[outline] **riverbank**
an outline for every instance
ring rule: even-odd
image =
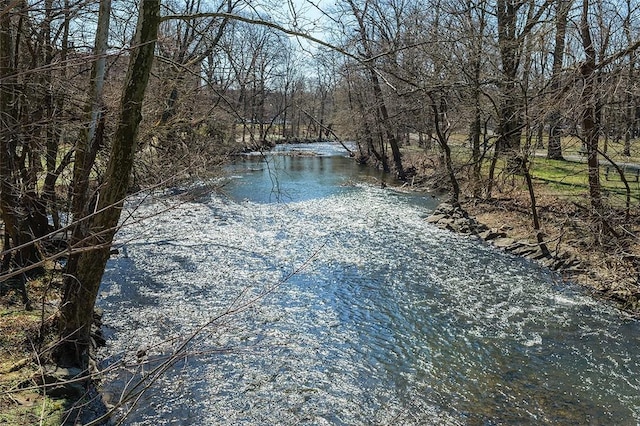
[[[93,376],[85,374],[81,369],[59,367],[52,362],[51,353],[58,341],[55,322],[61,297],[62,281],[62,269],[50,264],[44,276],[28,281],[28,291],[32,309],[25,309],[20,296],[10,289],[1,293],[0,301],[0,424],[22,426],[38,424],[48,426],[85,424],[105,413],[106,409],[96,388]],[[97,310],[92,335],[93,342],[97,345],[105,343],[101,333],[101,314]],[[89,362],[95,366],[95,359]]]
[[[548,199],[538,207],[544,212],[542,228],[544,239],[554,251],[567,253],[579,260],[581,267],[568,274],[564,274],[564,278],[579,283],[591,291],[594,297],[614,301],[624,312],[640,318],[640,288],[637,281],[640,250],[634,236],[630,235],[622,240],[613,239],[599,243],[593,240],[591,219],[580,209],[572,209],[559,198],[544,197]],[[525,239],[535,244],[535,235],[531,223],[531,214],[526,210],[528,206],[524,194],[520,193],[509,198],[490,202],[477,203],[467,199],[462,205],[481,222],[491,227],[504,229],[510,237],[517,239]],[[635,229],[637,225],[629,223]]]
[[[568,268],[554,268],[554,264],[542,259],[541,263],[559,271],[565,279],[579,283],[589,290],[595,298],[616,302],[622,311],[640,319],[640,286],[637,279],[640,269],[640,245],[636,236],[640,233],[640,210],[637,206],[631,209],[627,219],[624,213],[611,207],[611,213],[608,219],[612,228],[607,235],[596,231],[595,219],[589,215],[588,194],[579,194],[561,191],[547,181],[534,180],[534,188],[541,225],[540,234],[549,250],[561,257],[575,259]],[[534,230],[529,193],[523,178],[519,176],[503,177],[493,198],[486,200],[471,197],[472,188],[469,182],[461,172],[459,176],[462,192],[460,206],[470,216],[486,227],[514,241],[520,241],[533,247],[538,246],[538,232]],[[415,189],[432,191],[445,195],[449,188],[445,172],[438,167],[437,156],[413,152],[406,156],[406,164],[416,172],[410,185]],[[525,250],[525,256],[531,257],[529,252]]]

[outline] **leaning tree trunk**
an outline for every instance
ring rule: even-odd
[[[154,56],[154,52],[160,18],[160,0],[145,0],[140,3],[138,22],[122,98],[120,114],[105,178],[105,186],[100,196],[96,214],[91,218],[89,231],[88,248],[80,253],[75,271],[70,271],[66,280],[61,310],[60,330],[63,340],[58,351],[58,361],[63,364],[84,365],[90,342],[90,333],[94,306],[99,287],[109,254],[112,241],[117,228],[133,165],[138,127],[141,120],[141,108]]]
[[[399,144],[391,125],[389,114],[380,82],[372,61],[368,66],[368,71],[376,105],[376,111],[377,117],[384,131],[384,135],[391,148],[393,157],[394,164],[396,168],[397,176],[402,181],[406,181],[406,174],[403,166]],[[363,12],[359,11],[353,0],[349,0],[349,5],[358,24],[358,28],[361,38],[362,47],[364,50],[365,58],[371,60],[375,56],[372,51],[370,44],[370,40],[364,19]]]
[[[104,107],[103,96],[106,71],[106,53],[108,46],[108,39],[111,8],[111,0],[101,0],[99,10],[92,64],[90,83],[90,91],[85,110],[88,127],[83,133],[76,144],[74,159],[71,207],[71,212],[73,219],[73,225],[69,245],[73,247],[81,244],[87,236],[89,223],[85,218],[88,213],[89,197],[89,183],[91,171],[93,167],[102,136]],[[67,263],[67,270],[72,276],[76,269],[80,255],[71,255]]]
[[[547,246],[542,233],[538,214],[537,209],[537,205],[536,201],[535,192],[529,168],[529,162],[527,158],[524,158],[522,165],[522,171],[524,175],[527,186],[530,199],[531,210],[534,230],[536,233],[536,238],[538,242],[539,246],[544,255],[549,255],[549,250]]]
[[[449,201],[453,206],[459,206],[460,188],[455,172],[451,155],[451,149],[448,143],[448,137],[447,133],[450,131],[446,118],[446,112],[442,111],[446,108],[439,107],[433,95],[430,92],[428,95],[431,101],[431,107],[435,117],[434,124],[437,140],[444,154],[445,165],[449,178],[451,186],[450,197]],[[444,130],[440,124],[442,120],[447,127]]]
[[[379,80],[374,70],[370,70],[371,80],[373,85],[373,89],[376,102],[377,110],[381,124],[384,129],[387,140],[389,142],[392,152],[394,163],[396,169],[397,177],[402,181],[406,181],[406,175],[403,166],[398,141],[391,127],[390,119]]]

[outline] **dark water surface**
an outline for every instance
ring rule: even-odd
[[[344,157],[338,145],[294,146],[322,153],[319,157],[298,156],[246,157],[232,167],[223,195],[208,194],[193,201],[167,196],[141,202],[133,216],[152,216],[123,228],[117,239],[125,247],[109,263],[99,298],[109,336],[103,366],[126,362],[129,368],[113,371],[103,385],[113,402],[136,382],[129,381],[149,372],[202,326],[231,308],[239,311],[223,316],[196,334],[178,360],[144,393],[125,425],[271,425],[566,424],[637,425],[640,419],[640,326],[530,262],[504,254],[474,238],[455,235],[427,225],[423,219],[437,204],[428,194],[405,194],[380,187],[377,175]]]

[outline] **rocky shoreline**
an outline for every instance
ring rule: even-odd
[[[534,241],[510,238],[504,229],[491,228],[477,221],[476,217],[470,216],[462,207],[443,201],[426,220],[426,222],[455,233],[473,235],[501,250],[535,261],[545,267],[566,275],[584,273],[585,269],[577,258],[565,251],[554,252],[542,249],[539,243]]]

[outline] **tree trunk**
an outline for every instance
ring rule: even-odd
[[[0,17],[0,82],[0,114],[2,118],[0,122],[0,209],[5,229],[5,237],[10,236],[12,230],[17,229],[17,224],[14,219],[13,211],[16,207],[14,189],[16,185],[13,181],[13,147],[16,137],[17,123],[15,117],[15,111],[12,107],[15,95],[14,91],[15,83],[15,71],[13,61],[13,37],[11,25],[12,9],[11,0],[3,0]],[[5,238],[5,242],[9,242],[9,238]],[[4,250],[10,249],[5,245]]]
[[[100,5],[94,52],[94,59],[91,74],[91,92],[87,103],[86,112],[89,125],[85,132],[77,143],[74,162],[73,181],[72,213],[73,219],[76,223],[75,230],[75,240],[80,241],[84,236],[81,230],[85,227],[78,222],[87,214],[86,207],[88,203],[88,193],[90,172],[97,154],[104,106],[102,100],[106,70],[106,56],[111,4],[111,0],[101,0]]]
[[[140,3],[138,22],[122,98],[120,114],[105,178],[105,186],[100,196],[96,214],[90,219],[90,236],[87,242],[90,249],[79,254],[76,268],[65,281],[64,296],[62,301],[60,331],[64,340],[57,353],[59,362],[64,364],[84,365],[90,341],[90,332],[95,301],[109,254],[112,241],[117,228],[133,165],[138,127],[141,119],[141,108],[154,56],[154,52],[160,18],[160,0],[145,0]]]
[[[101,0],[100,3],[95,43],[93,54],[94,58],[91,71],[91,92],[86,104],[85,112],[89,126],[81,135],[76,145],[74,162],[72,187],[71,212],[73,219],[72,235],[68,245],[75,247],[82,243],[88,235],[89,222],[84,218],[91,213],[88,211],[89,199],[89,185],[90,173],[96,158],[102,128],[104,108],[103,101],[103,93],[106,70],[106,57],[111,5],[111,0]],[[72,255],[68,259],[66,268],[68,276],[74,276],[80,255]]]
[[[406,175],[402,163],[401,155],[397,139],[391,125],[388,111],[381,85],[373,63],[368,62],[368,70],[376,104],[376,111],[377,117],[383,129],[384,135],[391,148],[395,167],[396,167],[397,177],[402,181],[406,180]],[[363,15],[352,0],[347,1],[358,24],[358,29],[361,39],[360,39],[366,58],[370,59],[374,57],[370,44],[370,41]]]
[[[444,102],[444,97],[440,97],[439,106],[431,92],[428,95],[431,101],[431,108],[434,113],[435,119],[434,121],[437,140],[444,154],[444,161],[451,185],[450,200],[451,204],[455,206],[459,204],[460,187],[456,176],[451,155],[451,150],[448,141],[449,126],[446,119],[446,105]],[[442,129],[441,122],[446,125],[446,128]]]
[[[19,185],[20,169],[23,173],[25,180],[31,178],[24,168],[19,169],[18,148],[22,148],[21,161],[24,165],[25,154],[32,154],[27,146],[20,146],[21,136],[19,119],[20,109],[17,105],[17,63],[22,27],[22,21],[18,19],[17,28],[12,28],[12,21],[23,5],[19,2],[5,0],[0,3],[0,61],[0,114],[0,182],[0,214],[4,223],[5,241],[5,256],[2,262],[3,268],[15,267],[20,268],[38,263],[42,258],[34,244],[29,244],[37,230],[32,222],[31,207],[40,207],[34,205],[35,199],[29,200],[28,195],[21,192],[23,185]],[[32,270],[31,274],[41,272],[42,268]],[[9,251],[14,247],[23,247],[17,250]]]
[[[623,155],[629,157],[631,156],[631,141],[633,137],[635,123],[635,119],[634,115],[635,111],[635,97],[633,93],[633,86],[635,82],[635,72],[636,52],[630,52],[629,55],[628,74],[626,82],[626,93],[625,97],[626,109],[626,123],[624,135],[624,146]],[[632,9],[631,0],[627,0],[627,16],[624,21],[623,26],[626,36],[628,44],[632,44],[633,40],[633,34],[631,28],[631,13]]]
[[[404,169],[402,164],[401,155],[398,142],[390,126],[389,115],[383,95],[379,80],[374,70],[370,70],[370,73],[380,121],[384,129],[385,134],[391,148],[395,167],[398,179],[405,182],[406,178]]]
[[[598,143],[599,137],[599,126],[597,110],[597,97],[595,85],[596,81],[596,55],[594,46],[592,41],[588,18],[589,0],[583,0],[582,7],[582,15],[580,25],[581,38],[586,60],[581,65],[580,70],[583,80],[583,88],[581,98],[584,108],[582,116],[582,125],[583,139],[587,153],[589,191],[591,205],[596,214],[601,214],[603,209],[599,173]]]
[[[529,170],[528,160],[526,158],[523,163],[523,171],[529,194],[530,198],[532,215],[533,223],[534,230],[536,231],[536,238],[538,242],[539,246],[541,250],[545,255],[549,255],[549,251],[542,234],[540,228],[540,224],[539,217],[537,211],[537,206],[535,194],[531,176]]]
[[[519,150],[522,127],[522,105],[519,83],[517,77],[520,60],[522,41],[522,37],[517,35],[518,6],[512,0],[499,0],[496,5],[497,13],[499,48],[503,75],[499,86],[502,98],[499,111],[499,119],[498,128],[499,136],[496,146],[497,154],[509,153],[516,156]]]
[[[572,1],[562,0],[557,0],[555,44],[553,55],[552,75],[551,77],[552,81],[551,88],[552,92],[557,92],[560,88],[560,75],[562,70],[566,36],[566,31],[568,16]],[[562,152],[561,139],[561,117],[557,100],[553,100],[549,123],[549,139],[547,153],[548,159],[560,160],[564,160]]]

